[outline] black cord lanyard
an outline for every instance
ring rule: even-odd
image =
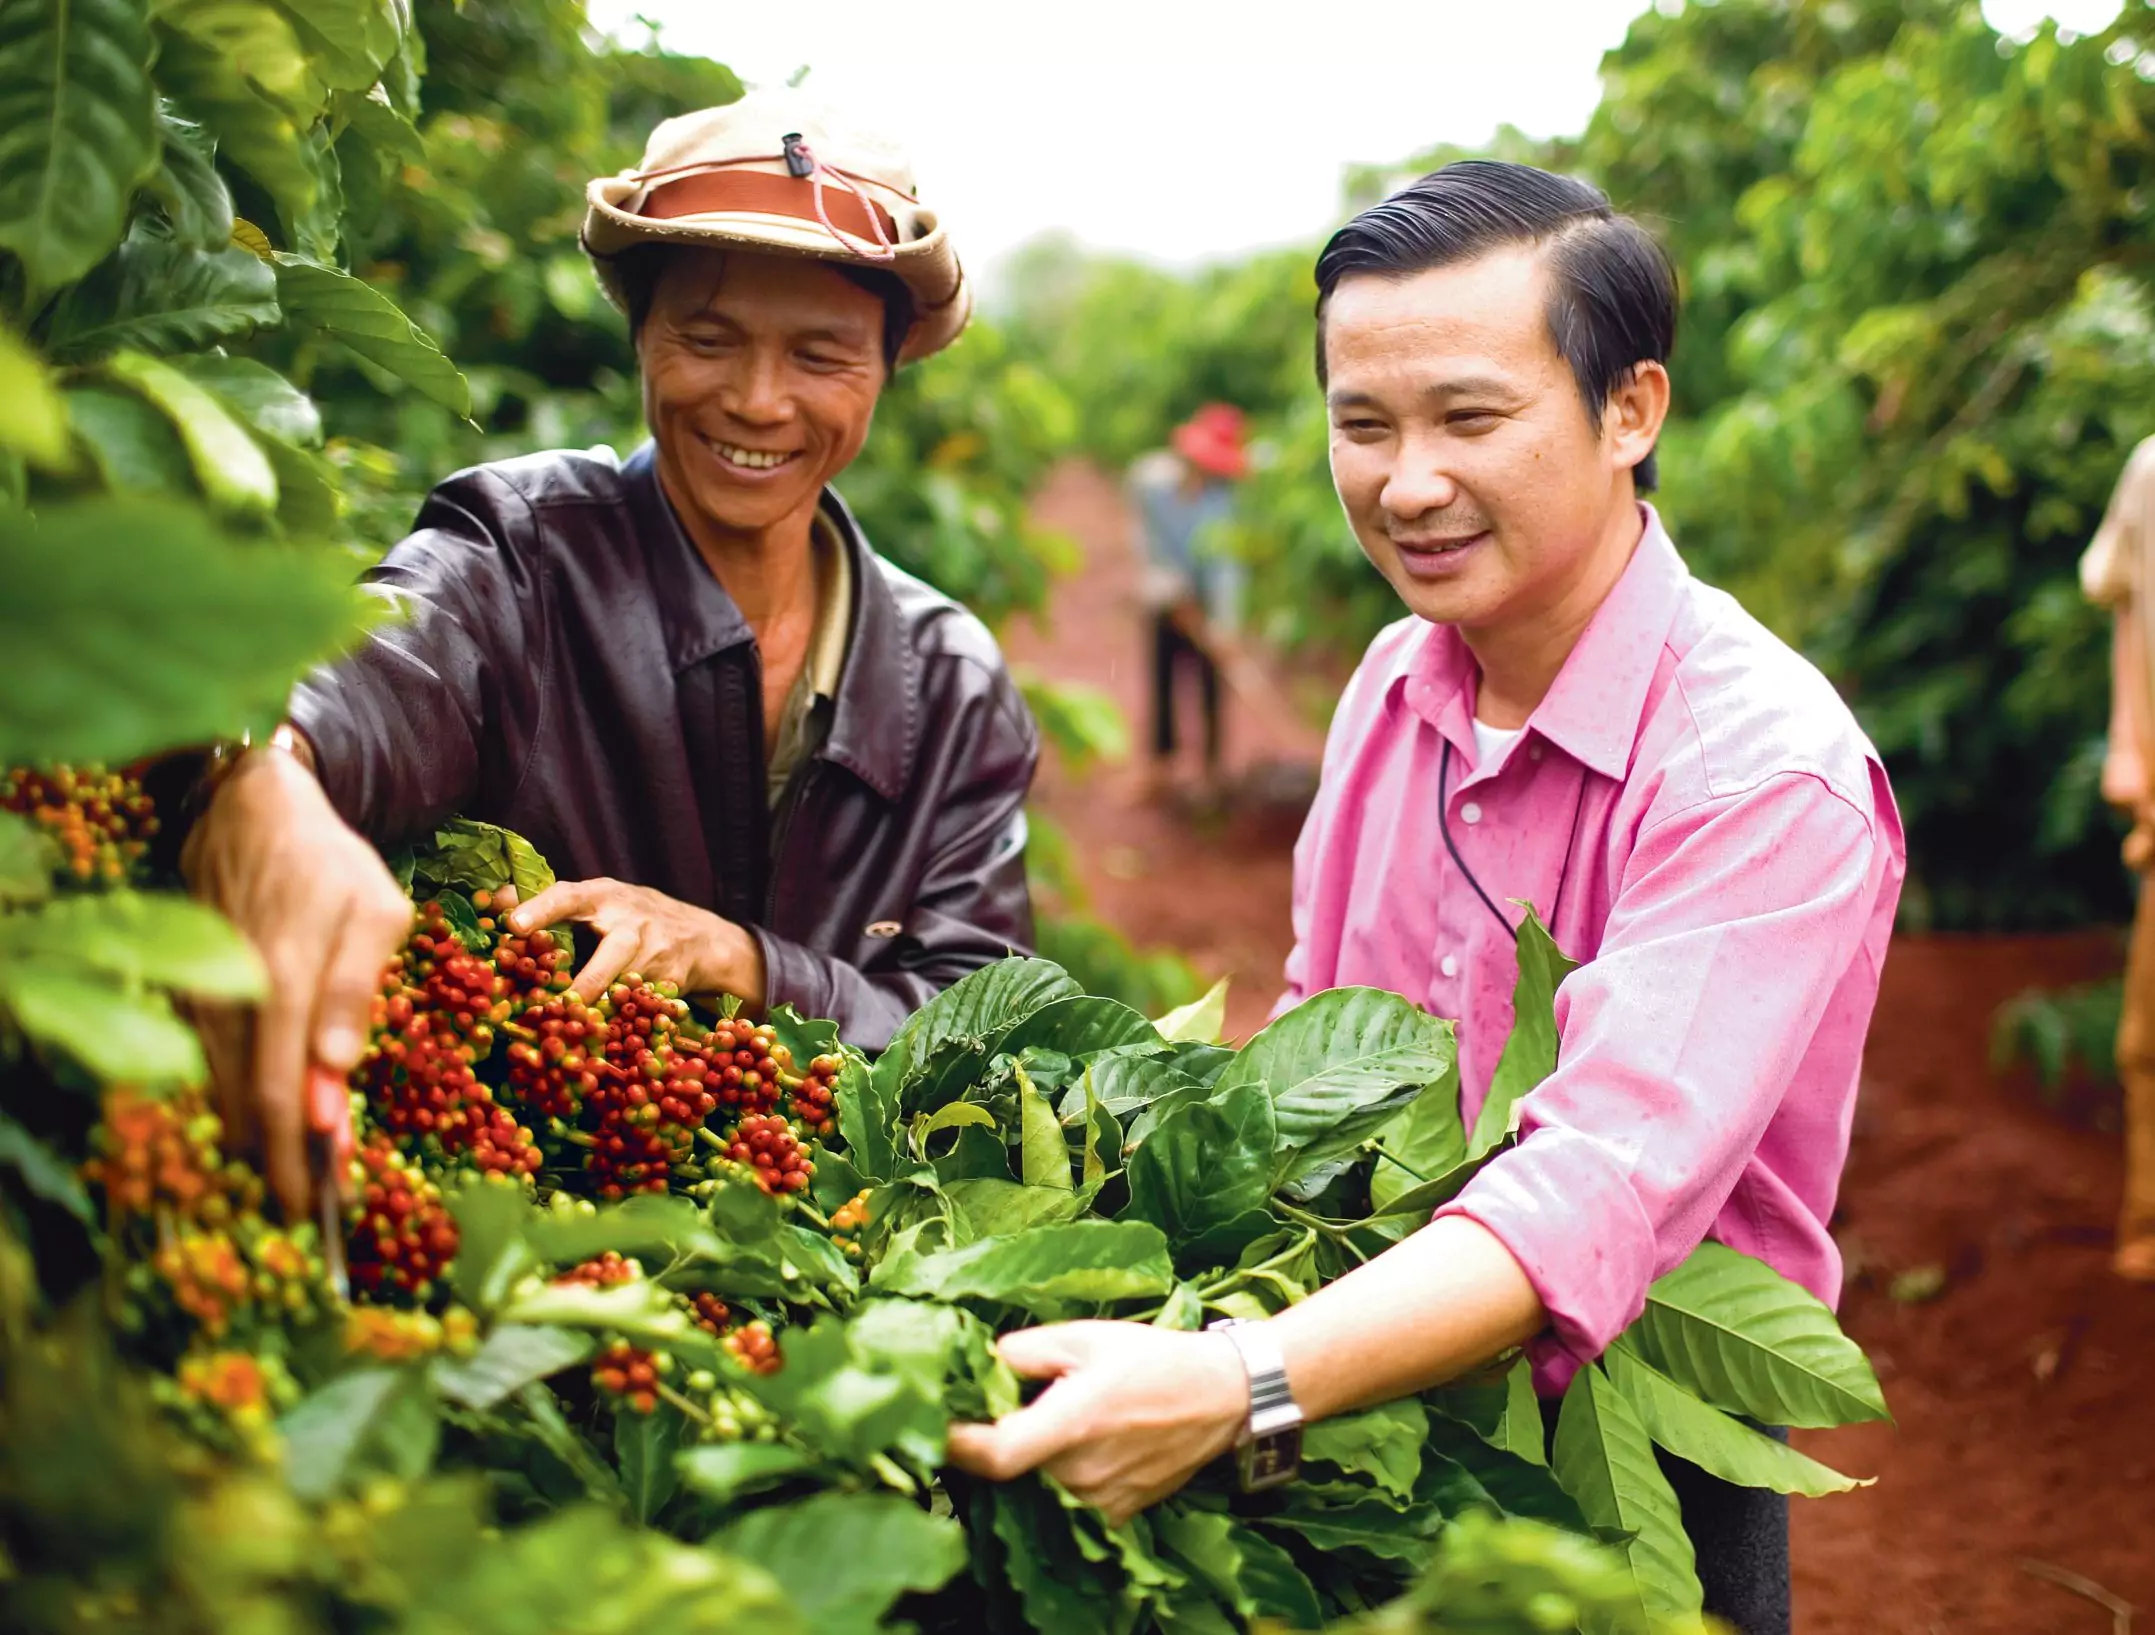
[[[1449,775],[1453,751],[1450,739],[1445,738],[1440,758],[1439,813],[1440,832],[1452,860],[1489,912],[1503,928],[1508,937],[1516,939],[1517,929],[1483,887],[1463,858],[1452,836],[1448,822]]]

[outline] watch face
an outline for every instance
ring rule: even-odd
[[[1298,1475],[1301,1459],[1302,1427],[1297,1425],[1251,1438],[1238,1446],[1239,1473],[1244,1490],[1257,1491],[1293,1480]]]

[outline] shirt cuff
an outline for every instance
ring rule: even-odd
[[[1461,1214],[1480,1223],[1509,1249],[1543,1302],[1557,1341],[1580,1362],[1595,1359],[1643,1310],[1647,1288],[1656,1274],[1656,1235],[1621,1162],[1595,1140],[1570,1130],[1544,1125],[1514,1149],[1495,1159],[1432,1218]]]

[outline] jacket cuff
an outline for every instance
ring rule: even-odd
[[[829,1008],[830,986],[819,957],[802,945],[777,937],[758,924],[744,927],[760,948],[764,969],[764,994],[766,1011],[785,1003],[805,1017],[821,1017]]]
[[[314,772],[335,811],[347,823],[364,832],[363,790],[355,786],[355,770],[364,766],[365,758],[360,751],[357,731],[347,711],[338,707],[330,695],[305,680],[291,692],[285,715],[309,743],[314,758]]]
[[[1513,1150],[1497,1158],[1432,1218],[1463,1215],[1482,1225],[1508,1247],[1543,1302],[1557,1342],[1581,1362],[1596,1358],[1644,1309],[1646,1291],[1656,1273],[1656,1236],[1624,1169],[1602,1145],[1576,1132],[1544,1125]]]

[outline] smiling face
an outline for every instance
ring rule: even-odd
[[[760,536],[792,523],[806,529],[823,487],[858,456],[887,374],[881,347],[884,304],[827,264],[804,258],[685,249],[668,258],[637,340],[646,422],[655,437],[663,486],[693,533]]]
[[[1350,275],[1337,285],[1324,312],[1324,336],[1332,470],[1342,503],[1362,548],[1415,614],[1474,633],[1560,618],[1584,597],[1597,604],[1620,573],[1638,534],[1630,470],[1651,450],[1666,404],[1666,374],[1651,362],[1609,397],[1598,430],[1550,330],[1548,272],[1536,248],[1507,247],[1467,261],[1405,276]]]

